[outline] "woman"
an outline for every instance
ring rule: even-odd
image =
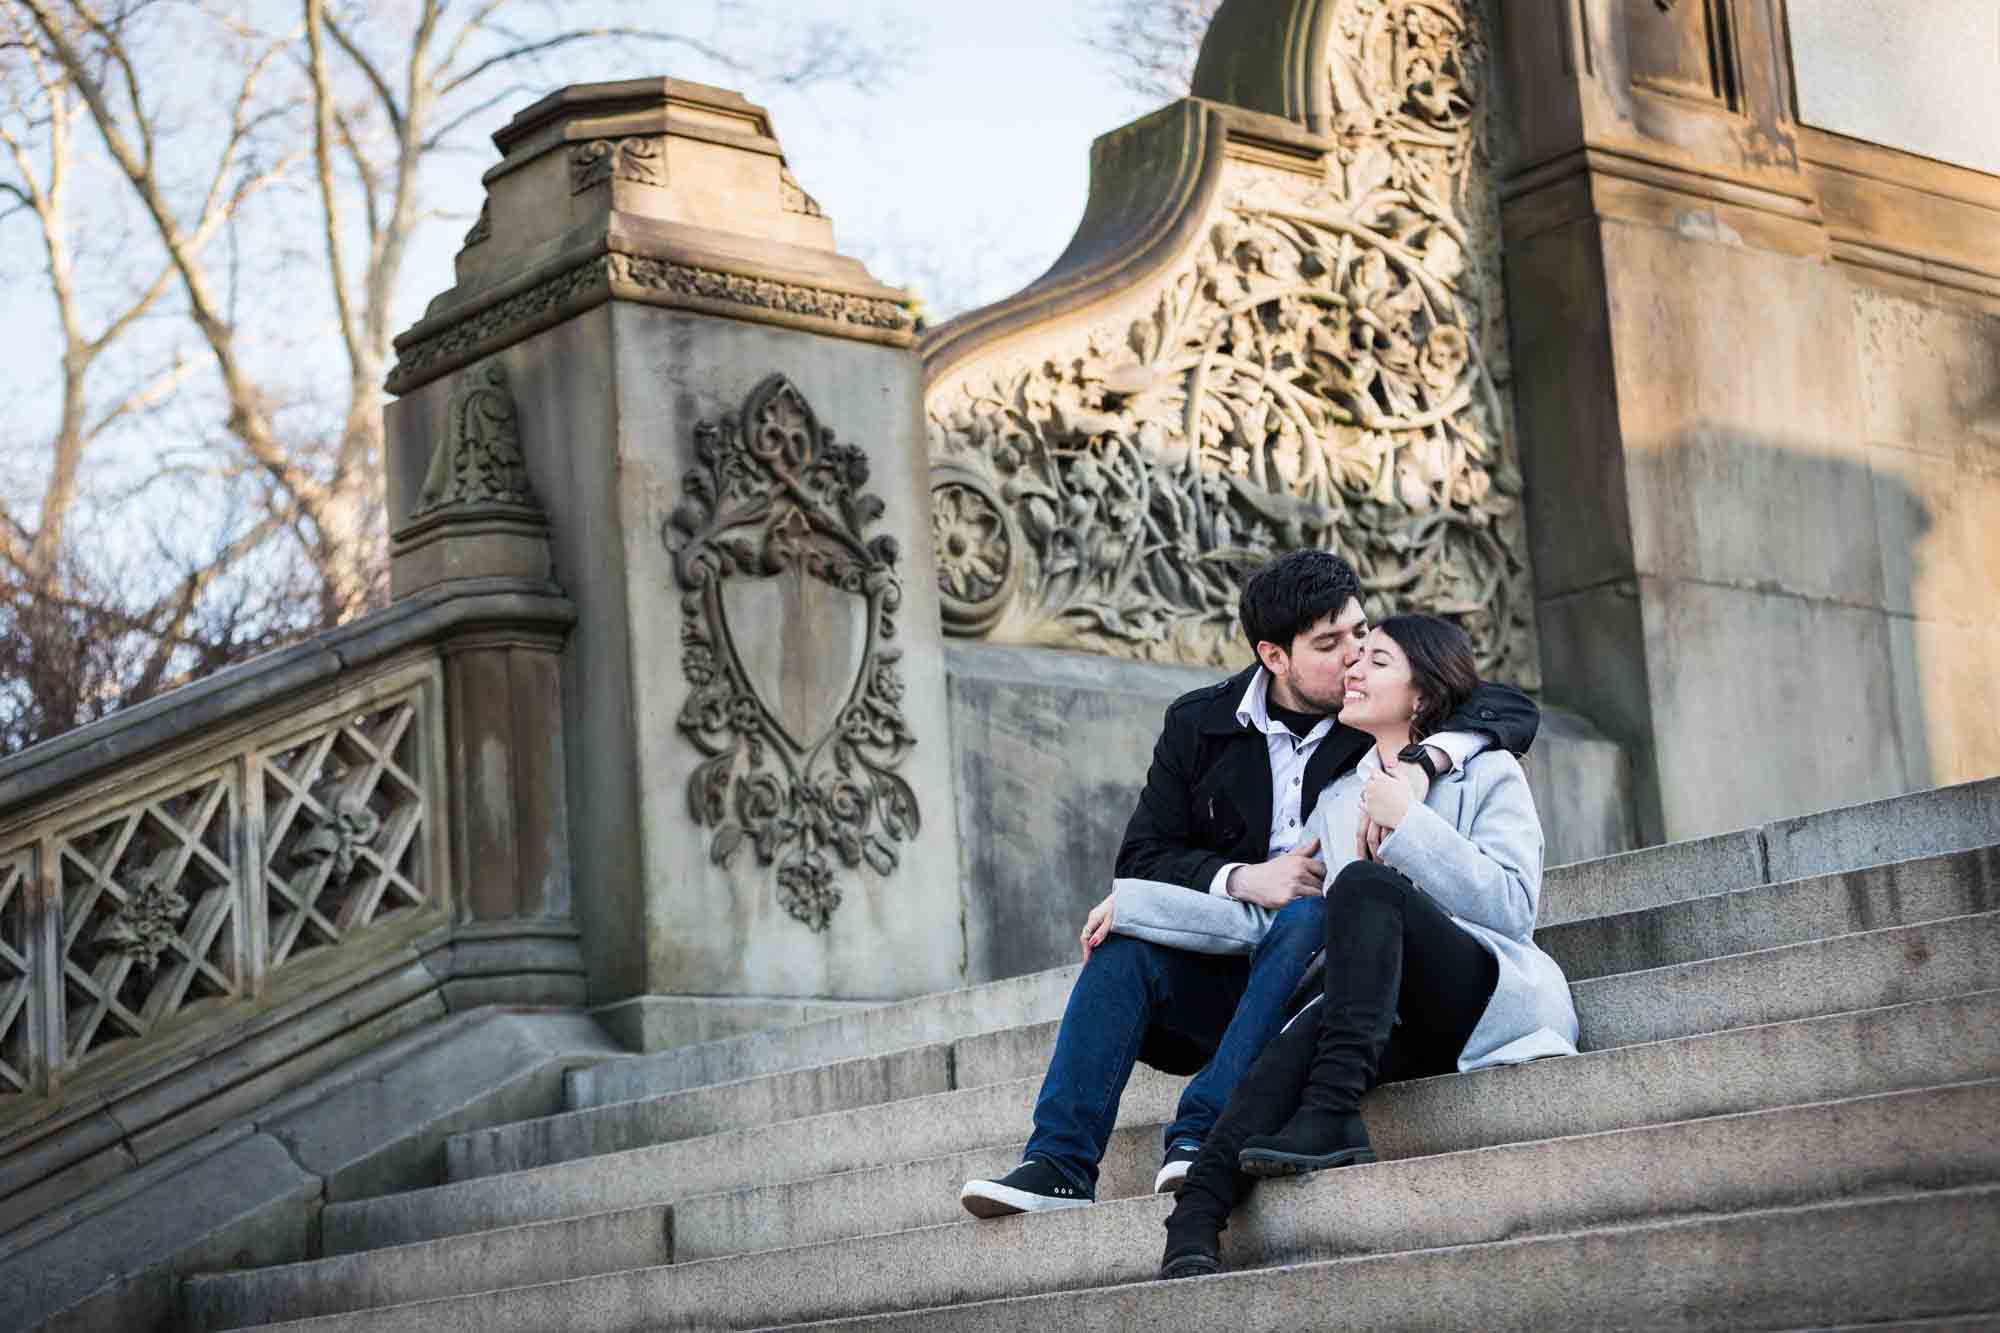
[[[1369,733],[1377,743],[1349,781],[1327,788],[1314,810],[1312,830],[1328,853],[1354,847],[1361,814],[1390,831],[1372,860],[1354,860],[1328,875],[1323,990],[1268,1046],[1234,1094],[1191,1170],[1170,1218],[1162,1278],[1218,1272],[1219,1237],[1230,1211],[1258,1178],[1375,1161],[1358,1108],[1363,1094],[1376,1083],[1575,1053],[1576,1017],[1562,972],[1533,942],[1544,840],[1520,763],[1504,750],[1486,750],[1435,783],[1420,805],[1407,784],[1387,773],[1399,754],[1454,711],[1478,682],[1470,642],[1457,626],[1430,616],[1391,617],[1375,629],[1347,675],[1339,722]]]

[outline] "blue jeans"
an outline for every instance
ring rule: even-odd
[[[1118,1104],[1149,1028],[1158,1025],[1213,1055],[1182,1092],[1175,1119],[1165,1129],[1165,1144],[1204,1141],[1238,1083],[1282,1023],[1285,1005],[1323,942],[1324,898],[1298,898],[1278,912],[1251,958],[1197,954],[1114,934],[1094,951],[1072,990],[1034,1113],[1034,1129],[1023,1156],[1045,1158],[1076,1186],[1094,1192],[1100,1162],[1116,1122]]]

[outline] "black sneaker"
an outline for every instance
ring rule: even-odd
[[[1170,1280],[1215,1274],[1221,1270],[1219,1256],[1213,1252],[1202,1249],[1191,1249],[1167,1255],[1163,1261],[1158,1275],[1160,1279]]]
[[[1047,1211],[1085,1206],[1093,1202],[1092,1194],[1073,1185],[1046,1160],[1032,1157],[997,1181],[971,1180],[962,1188],[960,1199],[963,1206],[976,1217],[991,1218],[1027,1212]]]
[[[1169,1193],[1178,1195],[1193,1164],[1200,1154],[1199,1145],[1178,1144],[1165,1152],[1162,1165],[1156,1175],[1153,1188],[1155,1194]]]

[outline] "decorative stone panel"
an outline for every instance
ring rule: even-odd
[[[1505,384],[1506,350],[1488,111],[1488,45],[1478,5],[1447,0],[1321,0],[1310,28],[1325,40],[1310,56],[1317,86],[1293,119],[1329,122],[1284,157],[1216,127],[1171,137],[1214,116],[1193,101],[1139,123],[1100,151],[1091,212],[1113,217],[1120,192],[1168,195],[1158,163],[1171,152],[1198,160],[1182,199],[1164,198],[1146,218],[1177,211],[1186,237],[1172,261],[1135,280],[1144,231],[1090,220],[1071,253],[1131,252],[1130,264],[1054,274],[1013,300],[945,326],[927,339],[934,518],[944,616],[952,632],[1172,661],[1225,664],[1247,657],[1236,613],[1246,575],[1278,553],[1301,547],[1331,548],[1354,563],[1375,610],[1422,609],[1454,618],[1471,634],[1484,675],[1534,686],[1537,677],[1532,588]]]
[[[144,1066],[146,1046],[169,1032],[200,1037],[247,1012],[232,1002],[293,993],[286,969],[303,956],[342,949],[361,966],[380,948],[449,919],[440,791],[443,778],[440,666],[434,659],[400,667],[266,724],[189,741],[96,790],[84,791],[1,831],[0,882],[0,1105],[74,1087],[104,1065],[113,1079]]]
[[[428,811],[417,697],[412,693],[284,744],[259,763],[265,815],[263,878],[268,915],[266,961],[274,969],[315,950],[337,946],[355,932],[397,914],[434,905],[436,889],[420,844]]]
[[[62,903],[63,1057],[77,1063],[125,1040],[141,1038],[205,1000],[230,998],[242,990],[236,823],[239,804],[232,773],[222,768],[60,832],[53,842]]]

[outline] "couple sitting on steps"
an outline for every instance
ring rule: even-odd
[[[1085,964],[1069,997],[1021,1166],[999,1179],[967,1182],[960,1201],[980,1218],[1088,1204],[1135,1060],[1177,1074],[1195,1072],[1166,1131],[1155,1192],[1175,1192],[1162,1277],[1217,1272],[1220,1231],[1256,1178],[1375,1161],[1358,1104],[1374,1084],[1575,1052],[1576,1017],[1561,970],[1531,943],[1540,888],[1543,833],[1519,762],[1537,730],[1539,710],[1517,690],[1478,681],[1469,640],[1455,625],[1427,616],[1396,616],[1368,630],[1353,569],[1335,555],[1313,550],[1286,555],[1257,573],[1244,589],[1240,617],[1259,664],[1173,702],[1120,850],[1112,893],[1091,910],[1081,936]]]

